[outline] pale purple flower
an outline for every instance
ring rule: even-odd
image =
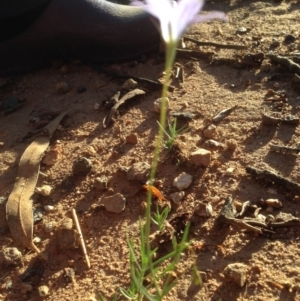
[[[146,3],[136,0],[131,1],[131,5],[139,6],[159,20],[160,24],[161,33],[163,38],[167,43],[172,42],[176,43],[180,38],[188,26],[194,23],[202,22],[213,19],[218,18],[222,19],[226,21],[226,17],[224,13],[215,11],[204,15],[197,15],[202,8],[204,4],[204,0],[179,0],[177,3],[171,0],[145,0]]]

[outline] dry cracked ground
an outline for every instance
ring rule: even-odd
[[[155,185],[170,203],[171,209],[168,220],[178,236],[186,223],[191,222],[189,239],[193,241],[188,249],[184,252],[174,273],[177,283],[165,300],[300,300],[299,213],[300,202],[299,143],[300,73],[300,1],[207,1],[204,10],[220,10],[227,13],[229,21],[225,24],[218,21],[195,25],[187,33],[187,37],[216,44],[197,44],[186,38],[185,44],[192,54],[178,54],[171,84],[174,88],[169,94],[169,122],[173,125],[172,113],[178,113],[177,122],[178,128],[186,126],[187,130],[180,134],[171,150],[164,149],[160,155]],[[121,91],[121,97],[127,93],[122,87],[125,80],[77,62],[56,62],[50,67],[17,77],[1,78],[0,94],[2,106],[0,121],[0,197],[1,260],[0,283],[0,299],[7,301],[40,300],[99,300],[100,292],[107,300],[111,300],[120,287],[128,288],[130,284],[128,237],[139,243],[139,217],[144,217],[146,197],[143,175],[132,180],[126,170],[139,163],[144,167],[151,164],[158,130],[158,115],[154,110],[154,103],[160,96],[161,88],[138,80],[137,88],[146,92],[120,106],[105,129],[102,122],[110,110],[106,105],[117,91]],[[72,109],[57,127],[42,163],[33,202],[35,222],[33,228],[35,245],[49,257],[45,262],[38,261],[36,255],[13,238],[5,218],[5,203],[15,183],[21,155],[38,136],[27,135],[45,125],[60,113]],[[160,56],[155,54],[137,61],[105,67],[118,73],[162,82],[164,63]],[[67,227],[73,207],[77,212],[91,265],[89,270],[80,248],[74,239],[75,231]],[[198,286],[193,283],[192,266],[196,266],[204,283]],[[185,174],[190,176],[182,187],[173,185],[174,179]],[[217,114],[228,108],[234,108],[219,120],[213,120]],[[178,70],[183,72],[183,79],[175,76]],[[159,247],[163,249],[169,241],[161,241]],[[223,45],[245,45],[239,49]],[[121,295],[118,300],[126,300]]]

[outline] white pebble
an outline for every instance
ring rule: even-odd
[[[40,297],[46,297],[49,293],[49,287],[45,286],[47,285],[43,285],[38,288],[38,292]]]
[[[32,241],[34,242],[32,243],[39,244],[41,242],[41,238],[37,236],[35,237],[34,237]]]
[[[44,207],[45,211],[50,212],[55,210],[55,207],[51,205],[45,205]]]
[[[175,178],[173,182],[173,186],[179,189],[180,191],[186,189],[191,185],[193,177],[190,175],[184,172],[179,175],[179,176]]]
[[[50,195],[52,191],[52,187],[49,185],[43,185],[42,187],[38,187],[35,189],[36,193],[41,195],[44,196],[48,196]]]
[[[154,101],[154,112],[159,113],[161,112],[162,102],[162,98],[160,98]],[[169,108],[169,100],[167,97],[165,102],[166,108],[166,112]]]
[[[229,176],[233,174],[235,168],[233,167],[229,167],[228,169],[227,167],[226,174],[227,175]]]

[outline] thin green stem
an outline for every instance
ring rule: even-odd
[[[176,44],[174,43],[169,43],[167,44],[166,45],[166,51],[165,70],[166,74],[162,92],[162,99],[160,115],[160,124],[157,141],[156,140],[156,145],[153,159],[151,172],[150,177],[150,181],[154,180],[158,162],[158,160],[159,156],[163,139],[164,129],[166,125],[167,113],[167,103],[168,87],[168,83],[171,77],[172,67],[175,59],[176,51]]]
[[[171,76],[172,67],[175,59],[177,43],[167,43],[166,46],[166,53],[165,68],[166,74],[162,92],[162,98],[160,116],[160,125],[157,139],[152,164],[150,176],[150,182],[151,184],[154,180],[157,168],[159,155],[160,154],[164,133],[164,129],[166,124],[167,114],[167,106],[168,84],[170,80]],[[144,229],[144,237],[146,238],[146,242],[140,242],[145,244],[146,257],[151,254],[151,250],[149,238],[150,234],[151,212],[151,206],[152,192],[153,191],[149,190],[147,196],[146,221]],[[153,263],[152,258],[149,257],[149,265],[151,274],[153,279],[157,294],[157,301],[161,300],[163,296],[161,291],[155,278],[153,271]]]

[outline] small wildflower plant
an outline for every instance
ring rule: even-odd
[[[144,300],[159,301],[170,292],[176,283],[172,280],[170,274],[174,271],[182,253],[188,246],[187,239],[189,224],[185,230],[179,243],[174,237],[172,241],[173,250],[162,258],[153,259],[157,249],[151,249],[150,242],[150,226],[152,218],[150,209],[151,205],[152,192],[148,189],[147,200],[146,219],[144,224],[140,220],[140,241],[139,256],[136,255],[133,240],[129,240],[131,285],[128,291],[121,289],[121,294],[130,300]],[[162,92],[162,103],[160,115],[158,138],[156,144],[153,159],[149,182],[153,183],[154,180],[166,125],[166,102],[168,90],[168,85],[171,75],[171,71],[175,58],[178,42],[188,26],[192,24],[218,18],[226,21],[226,17],[224,13],[220,12],[213,12],[203,15],[198,15],[199,11],[203,8],[204,0],[178,0],[178,2],[170,0],[145,0],[144,2],[133,0],[130,5],[139,6],[155,18],[158,23],[162,38],[165,43],[165,70],[166,74]],[[156,215],[154,219],[158,224],[157,218],[161,219],[159,225],[167,218],[168,211]],[[175,133],[176,131],[176,122],[175,124]]]
[[[162,127],[160,123],[158,122],[159,127],[163,130],[164,134],[167,136],[167,140],[164,143],[164,147],[168,150],[170,151],[172,148],[178,136],[184,132],[188,130],[189,129],[185,126],[179,129],[177,129],[177,118],[174,118],[174,119],[173,123],[169,122],[168,123],[168,131],[167,131],[163,128]]]
[[[165,226],[165,222],[168,216],[170,208],[166,206],[160,213],[160,210],[158,204],[156,207],[156,213],[153,214],[153,217],[151,217],[152,222],[157,226],[158,226],[160,231],[163,230],[164,226]]]

